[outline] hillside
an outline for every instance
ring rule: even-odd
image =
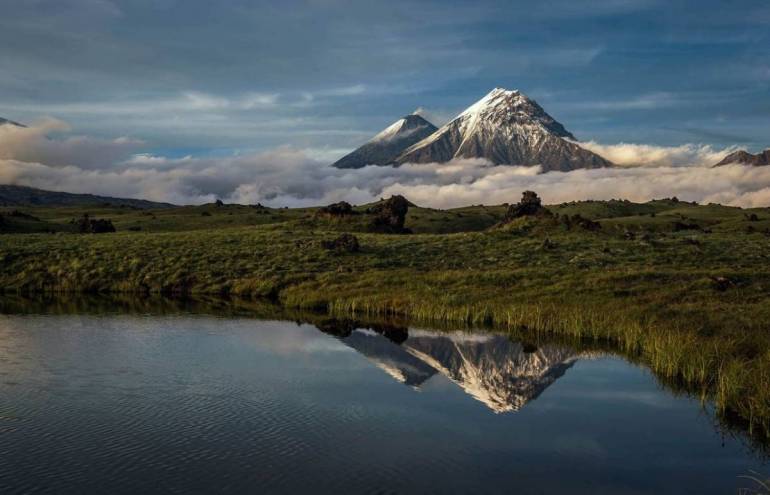
[[[174,205],[166,203],[153,202],[148,200],[108,197],[89,194],[78,194],[63,192],[43,190],[24,186],[10,185],[0,185],[0,206],[72,206],[87,205],[92,206],[105,205],[129,207],[143,209],[168,208]]]

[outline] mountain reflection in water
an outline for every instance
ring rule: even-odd
[[[568,370],[578,359],[594,357],[595,353],[581,353],[573,349],[548,343],[540,347],[513,341],[501,334],[474,334],[462,332],[438,332],[382,325],[363,328],[351,322],[332,320],[316,326],[323,332],[334,335],[396,380],[417,389],[437,374],[443,375],[462,388],[465,392],[497,413],[516,411],[537,397]]]

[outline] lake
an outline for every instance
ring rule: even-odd
[[[587,494],[736,493],[754,483],[740,476],[755,474],[770,476],[768,460],[744,436],[727,434],[708,404],[665,388],[644,368],[606,351],[552,342],[520,342],[490,331],[441,331],[417,327],[324,320],[315,324],[185,312],[153,314],[15,314],[0,315],[0,493],[471,493],[583,493]]]

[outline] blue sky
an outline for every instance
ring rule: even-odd
[[[70,123],[77,133],[100,137],[128,136],[145,141],[147,150],[167,154],[227,155],[289,146],[313,150],[330,159],[359,144],[397,118],[421,106],[439,125],[494,87],[517,88],[530,95],[580,139],[610,143],[627,142],[666,145],[697,143],[758,149],[770,146],[770,5],[767,0],[729,2],[706,0],[693,1],[621,0],[593,1],[402,1],[287,0],[282,2],[185,0],[0,0],[0,116],[29,123],[48,115]]]

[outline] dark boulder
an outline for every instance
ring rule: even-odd
[[[327,206],[320,208],[317,212],[318,215],[333,217],[341,217],[353,215],[356,213],[350,203],[343,201],[331,204]]]
[[[370,226],[372,231],[384,233],[408,233],[411,231],[404,227],[406,217],[409,207],[413,205],[404,197],[400,195],[395,195],[387,200],[380,203],[369,209],[369,213],[374,215]]]
[[[534,191],[524,191],[520,202],[516,204],[510,205],[503,220],[503,223],[507,223],[518,218],[529,216],[550,216],[550,212],[542,206],[542,201]]]
[[[88,214],[84,214],[81,218],[74,222],[76,224],[79,233],[92,233],[96,234],[101,233],[111,233],[116,231],[110,219],[91,219]]]
[[[325,249],[341,253],[346,252],[351,253],[360,251],[360,245],[356,236],[345,233],[333,240],[325,240],[321,242],[321,246]]]
[[[600,223],[587,218],[583,217],[579,214],[576,214],[571,217],[571,223],[583,229],[591,231],[596,231],[601,229],[601,225]]]
[[[723,292],[730,288],[735,286],[735,283],[727,277],[719,276],[711,276],[710,279],[712,283],[713,288],[718,291]]]
[[[677,232],[687,230],[700,230],[700,226],[696,223],[686,223],[677,221],[673,223],[673,231]]]

